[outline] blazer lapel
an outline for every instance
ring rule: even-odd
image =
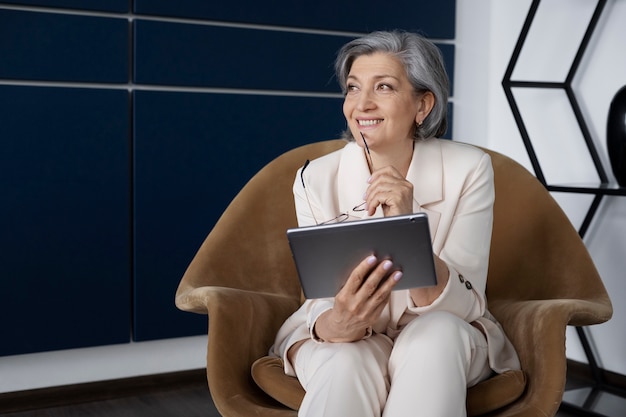
[[[441,147],[438,139],[429,139],[427,140],[417,141],[414,148],[413,157],[408,171],[407,178],[414,186],[414,201],[413,206],[414,212],[424,212],[428,214],[429,224],[432,236],[430,238],[434,241],[441,214],[437,211],[430,209],[429,206],[443,200],[443,165]]]
[[[366,191],[368,185],[367,181],[371,174],[363,150],[354,142],[349,142],[343,150],[338,168],[337,182],[339,209],[341,213],[348,213],[351,220],[364,219],[370,217],[365,210],[353,210],[356,206],[364,207],[360,205],[364,202],[363,197]],[[382,209],[378,208],[376,212],[372,217],[382,217]]]

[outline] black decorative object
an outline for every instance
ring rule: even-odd
[[[607,122],[607,145],[609,157],[614,175],[621,186],[626,186],[626,86],[623,86],[616,94],[612,100],[610,105]]]

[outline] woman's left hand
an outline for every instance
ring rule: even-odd
[[[369,185],[366,192],[365,199],[367,211],[370,216],[374,214],[378,206],[382,206],[384,217],[412,213],[413,209],[413,184],[408,181],[393,166],[388,166],[377,170],[373,173],[368,181]]]

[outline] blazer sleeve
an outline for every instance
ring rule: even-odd
[[[289,317],[279,330],[274,344],[270,350],[270,354],[283,358],[285,374],[295,376],[295,371],[287,356],[288,349],[299,340],[310,338],[318,342],[315,338],[313,332],[314,324],[320,315],[334,306],[334,298],[326,298],[322,299],[306,300],[301,307]],[[297,172],[293,187],[293,192],[298,225],[302,227],[316,224],[316,218],[324,218],[325,214],[318,203],[318,196],[314,193],[307,193],[305,187],[306,180],[302,175],[302,167]]]

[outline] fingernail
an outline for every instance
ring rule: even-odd
[[[371,183],[371,177],[372,179],[371,175],[369,178],[368,176],[367,183]]]
[[[376,264],[377,258],[373,255],[369,257],[368,257],[367,261],[368,265],[373,265],[375,262]]]
[[[393,276],[393,278],[396,282],[400,280],[401,279],[403,275],[402,271],[397,271]]]
[[[393,265],[391,261],[387,260],[383,263],[383,269],[387,271],[388,270],[393,266],[391,265]]]

